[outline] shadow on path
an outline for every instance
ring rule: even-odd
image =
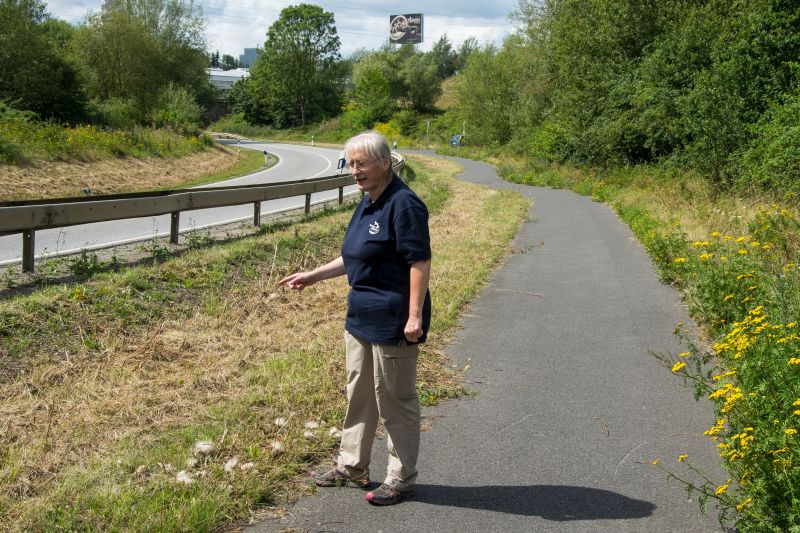
[[[627,497],[611,491],[586,487],[550,485],[514,486],[488,486],[466,487],[418,484],[415,488],[414,501],[435,505],[484,510],[527,516],[539,516],[547,520],[558,521],[611,519],[637,519],[650,516],[656,507],[653,503]]]

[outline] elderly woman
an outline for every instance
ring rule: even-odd
[[[428,288],[431,257],[427,208],[417,196],[392,170],[389,146],[385,138],[374,132],[365,132],[348,140],[345,146],[347,162],[359,189],[365,194],[353,214],[343,240],[341,256],[315,270],[292,274],[279,282],[299,290],[319,281],[346,274],[350,287],[345,325],[345,337],[348,405],[343,428],[337,465],[328,471],[311,475],[317,486],[326,487],[353,484],[364,489],[370,485],[369,468],[372,445],[379,419],[386,429],[389,457],[387,474],[381,487],[366,493],[366,501],[376,505],[391,505],[413,494],[420,437],[420,410],[416,387],[416,366],[420,343],[425,341],[430,322],[431,306]]]

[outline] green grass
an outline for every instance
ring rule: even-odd
[[[38,161],[66,160],[89,161],[113,157],[178,157],[206,149],[213,142],[205,136],[184,136],[170,130],[136,127],[128,131],[105,130],[89,125],[66,127],[57,124],[16,118],[0,119],[0,163],[13,164],[29,164]]]
[[[27,373],[2,382],[6,432],[0,439],[0,528],[7,530],[109,530],[210,531],[233,527],[256,509],[264,509],[306,490],[292,480],[311,466],[329,460],[338,443],[330,428],[340,426],[344,412],[342,326],[347,286],[343,278],[318,284],[300,293],[278,289],[276,281],[291,271],[313,267],[337,256],[352,206],[316,214],[296,224],[265,226],[250,237],[222,245],[200,246],[180,256],[165,255],[151,265],[93,272],[81,283],[56,285],[0,302],[0,352],[13,358]],[[528,207],[524,199],[510,192],[490,191],[451,180],[458,167],[411,157],[412,186],[428,204],[432,215],[434,321],[420,361],[418,389],[426,406],[465,393],[456,374],[445,369],[442,351],[455,330],[457,318],[502,256]],[[194,452],[197,441],[211,441],[216,449],[205,457]],[[178,483],[176,476],[182,469],[193,481],[189,484]],[[463,272],[464,256],[471,257],[470,274]],[[235,457],[239,464],[227,472],[223,466]],[[321,426],[315,430],[303,427],[311,419]],[[273,422],[280,416],[289,422],[281,427]],[[44,408],[33,420],[25,414]]]
[[[183,184],[182,187],[188,188],[222,181],[246,175],[272,167],[277,163],[277,158],[270,154],[269,161],[265,166],[263,153],[257,150],[239,149],[239,158],[234,166],[228,169],[218,172],[209,174],[199,179]]]

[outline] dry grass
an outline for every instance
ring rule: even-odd
[[[335,256],[349,213],[342,213],[218,249],[199,251],[140,273],[138,277],[186,280],[193,269],[223,264],[226,279],[193,292],[185,317],[179,311],[134,327],[113,318],[93,326],[93,341],[62,352],[28,354],[27,373],[0,387],[0,449],[0,525],[5,531],[52,526],[66,519],[67,528],[133,528],[124,513],[139,512],[139,519],[151,525],[146,504],[138,510],[116,509],[103,498],[134,494],[145,500],[156,485],[176,492],[178,510],[159,518],[157,529],[172,530],[190,526],[170,522],[195,503],[180,503],[183,493],[165,464],[169,459],[178,471],[196,435],[212,439],[219,454],[189,473],[197,479],[192,497],[220,503],[200,523],[213,530],[223,522],[244,517],[254,502],[297,490],[282,471],[296,472],[301,465],[318,462],[330,454],[335,441],[326,431],[340,422],[344,403],[342,325],[348,287],[344,277],[316,285],[298,294],[275,286],[278,279],[290,270],[314,266]],[[445,188],[450,196],[432,213],[434,324],[421,361],[420,381],[425,389],[451,391],[458,387],[456,375],[444,371],[442,351],[456,327],[456,317],[503,254],[525,212],[525,202],[516,196],[436,177],[440,194]],[[98,280],[91,294],[132,290],[121,274]],[[221,472],[221,464],[233,456],[252,460],[255,467],[234,477]],[[454,175],[455,166],[414,157],[411,164],[425,172]],[[323,422],[317,439],[302,439],[302,423],[309,418]],[[60,312],[86,314],[79,307],[92,304],[63,298]],[[260,260],[246,264],[241,258],[242,250],[260,249]],[[25,306],[22,300],[5,303],[0,313]],[[290,420],[285,428],[276,428],[271,422],[278,416]],[[276,452],[270,446],[273,438],[283,442],[284,451]],[[473,272],[464,272],[463,259],[469,253]],[[68,507],[78,515],[62,516]]]
[[[773,204],[775,200],[753,193],[745,196],[737,194],[718,194],[708,181],[698,177],[686,176],[663,181],[645,176],[632,187],[626,188],[619,193],[617,200],[628,205],[642,206],[657,219],[676,222],[690,240],[704,240],[713,230],[731,234],[739,234],[744,231],[757,214]]]
[[[0,201],[70,197],[82,196],[81,189],[89,189],[96,194],[105,194],[177,187],[194,182],[207,175],[229,169],[236,165],[239,158],[238,150],[215,145],[211,149],[180,158],[165,159],[157,158],[140,159],[136,158],[108,159],[90,162],[73,162],[45,161],[32,166],[0,165],[0,173],[3,177],[3,187],[0,193]]]

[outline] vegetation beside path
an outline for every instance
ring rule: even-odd
[[[723,193],[705,179],[656,167],[644,167],[588,170],[507,158],[494,158],[473,152],[498,164],[506,178],[517,183],[569,189],[610,204],[629,225],[650,254],[663,280],[682,290],[691,315],[704,330],[703,340],[690,339],[682,323],[675,326],[675,334],[685,338],[690,349],[680,354],[656,354],[668,369],[695,389],[696,397],[711,400],[717,415],[705,433],[718,448],[720,459],[730,474],[728,479],[710,479],[692,463],[692,456],[653,458],[653,464],[684,483],[705,510],[710,501],[716,501],[721,524],[734,524],[742,531],[800,531],[800,396],[800,220],[795,195]]]
[[[0,360],[9,363],[0,370],[0,416],[4,426],[0,438],[0,527],[3,531],[42,530],[103,530],[214,531],[243,521],[308,489],[294,481],[299,473],[333,456],[345,404],[342,335],[347,285],[343,278],[316,285],[298,294],[275,286],[286,273],[320,264],[337,255],[351,207],[314,215],[301,223],[266,226],[252,236],[223,245],[204,247],[148,265],[96,274],[80,282],[45,287],[32,294],[9,297],[0,303]],[[426,405],[463,392],[454,374],[445,369],[442,351],[455,329],[457,317],[508,250],[508,244],[527,214],[527,201],[512,192],[491,190],[453,180],[459,169],[454,163],[409,156],[410,183],[430,207],[434,260],[432,287],[434,310],[430,341],[423,347],[418,388]]]

